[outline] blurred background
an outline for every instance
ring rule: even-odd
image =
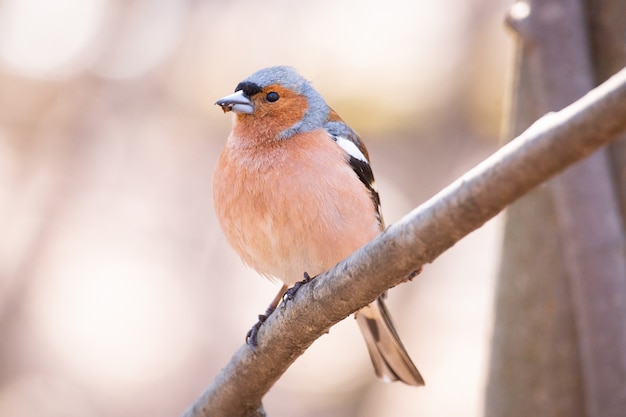
[[[245,334],[279,288],[245,268],[226,243],[216,223],[211,200],[211,174],[230,127],[231,119],[212,103],[232,91],[238,82],[261,67],[280,64],[296,66],[367,143],[388,224],[398,219],[498,148],[513,43],[502,22],[509,0],[394,0],[290,2],[286,0],[242,1],[157,0],[5,0],[0,3],[0,417],[177,416],[196,399],[244,341]],[[356,325],[350,317],[317,341],[290,369],[266,397],[265,406],[270,416],[481,416],[491,327],[493,285],[500,245],[499,219],[495,219],[451,249],[411,282],[390,292],[389,305],[408,350],[428,383],[423,389],[377,381]]]

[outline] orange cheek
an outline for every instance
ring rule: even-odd
[[[282,129],[281,130],[288,128],[298,122],[301,121],[308,107],[306,98],[301,96],[296,96],[294,97],[287,97],[281,102],[275,103],[275,105],[269,109],[268,113],[276,123],[281,125]],[[270,107],[269,103],[264,103],[266,107]]]
[[[308,108],[307,98],[297,95],[284,87],[273,85],[266,88],[254,98],[254,105],[255,109],[254,114],[249,115],[245,114],[241,114],[237,115],[236,136],[242,137],[253,138],[257,141],[261,141],[273,139],[281,132],[287,129],[302,120]],[[272,103],[266,101],[265,97],[268,91],[276,91],[280,96],[279,101]]]

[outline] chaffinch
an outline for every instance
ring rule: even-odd
[[[213,179],[213,194],[216,213],[226,238],[245,263],[263,276],[281,280],[284,284],[265,314],[247,336],[248,343],[256,343],[256,330],[279,303],[289,287],[297,283],[304,273],[305,281],[329,269],[378,235],[384,227],[376,188],[367,150],[357,134],[327,104],[310,83],[290,67],[278,66],[260,70],[238,84],[234,93],[215,102],[225,111],[234,113],[232,130],[217,163]],[[356,318],[365,339],[377,376],[386,381],[400,380],[410,385],[424,385],[423,380],[400,340],[381,296],[375,302],[356,312]]]

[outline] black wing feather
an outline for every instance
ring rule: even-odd
[[[377,218],[382,228],[384,224],[381,212],[380,202],[380,198],[375,186],[375,181],[372,169],[368,161],[349,155],[348,156],[348,162],[360,180],[365,186],[369,192],[377,214]],[[368,158],[368,154],[358,135],[348,126],[344,123],[335,121],[326,123],[324,127],[334,141],[337,142],[340,138],[348,140],[353,143],[366,158]]]

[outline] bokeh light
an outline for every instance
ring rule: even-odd
[[[7,0],[2,6],[0,17],[0,57],[17,71],[28,76],[48,78],[79,71],[84,64],[89,45],[94,42],[105,14],[106,0]]]
[[[511,44],[502,23],[509,1],[494,0],[437,2],[397,0],[291,2],[287,0],[250,1],[138,0],[6,0],[0,4],[0,340],[0,417],[40,415],[118,417],[131,415],[170,416],[180,414],[205,388],[243,342],[244,335],[279,288],[246,268],[227,245],[212,213],[211,174],[230,127],[230,120],[212,103],[232,91],[240,80],[263,66],[282,64],[298,67],[346,121],[359,132],[368,146],[387,222],[391,224],[497,148]],[[429,384],[421,390],[377,381],[355,322],[348,318],[315,343],[266,396],[265,406],[272,416],[348,416],[355,417],[433,415],[474,417],[481,416],[491,317],[491,297],[500,228],[496,220],[478,231],[426,268],[416,280],[391,290],[388,304],[407,347]]]
[[[104,247],[96,247],[94,251],[82,251],[77,248],[66,254],[74,259],[66,259],[62,256],[56,256],[54,264],[48,266],[47,273],[52,279],[38,286],[32,296],[33,314],[40,327],[44,341],[64,365],[70,367],[87,382],[106,386],[122,383],[139,388],[145,383],[169,374],[181,364],[181,359],[189,353],[192,337],[193,318],[182,303],[185,296],[183,289],[173,281],[158,267],[124,255],[123,251],[111,251]]]

